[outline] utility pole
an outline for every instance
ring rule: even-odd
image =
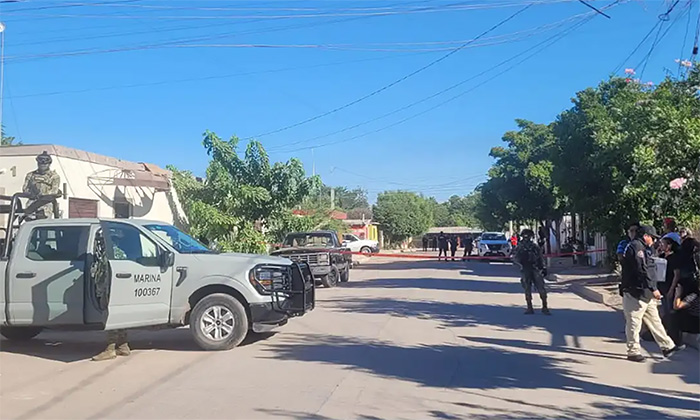
[[[3,101],[4,79],[4,52],[5,24],[0,21],[0,129],[1,131],[3,121],[2,117],[3,111]]]
[[[333,187],[331,187],[330,190],[330,202],[331,200],[330,209],[333,210],[334,210],[335,205],[334,200],[335,202],[335,192]]]

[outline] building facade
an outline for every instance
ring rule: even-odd
[[[53,158],[51,168],[60,176],[62,197],[58,201],[59,217],[66,218],[84,217],[115,218],[131,218],[157,220],[173,224],[182,227],[186,222],[185,215],[171,181],[171,173],[152,164],[131,162],[57,145],[20,145],[22,146],[0,147],[0,194],[9,196],[22,191],[26,175],[37,168],[36,156],[45,151]],[[5,215],[0,215],[0,227],[6,224]]]

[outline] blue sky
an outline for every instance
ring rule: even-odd
[[[130,160],[173,165],[202,175],[209,159],[201,145],[201,134],[208,129],[225,138],[235,135],[244,139],[299,123],[345,105],[398,80],[437,59],[498,23],[530,3],[524,0],[320,1],[147,0],[69,1],[29,0],[0,6],[0,18],[5,24],[5,91],[3,121],[7,132],[27,143],[55,143]],[[554,36],[580,20],[561,21],[593,11],[577,1],[543,0],[482,38],[423,71],[361,102],[311,122],[259,138],[274,160],[301,158],[310,174],[313,163],[326,184],[366,188],[372,198],[385,189],[407,189],[444,199],[454,194],[467,194],[483,179],[492,161],[487,154],[518,117],[547,123],[570,104],[570,98],[578,90],[597,84],[614,70],[658,21],[658,17],[672,2],[659,0],[627,1],[606,11],[612,19],[598,16],[528,60],[500,75],[507,65],[448,92],[379,120],[349,128],[412,104],[479,73]],[[698,0],[688,11],[688,0],[680,0],[662,29],[671,28],[649,57],[642,80],[659,82],[667,72],[677,73],[674,59],[689,57],[699,9]],[[624,67],[636,67],[648,53],[656,31]],[[612,0],[589,2],[602,9]],[[469,89],[464,95],[443,105],[438,104]],[[686,50],[680,53],[688,27]]]

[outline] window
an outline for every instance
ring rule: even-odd
[[[125,260],[135,262],[145,266],[158,266],[158,246],[134,226],[117,223],[107,223],[107,255],[110,260]]]
[[[289,247],[322,247],[333,246],[333,236],[329,233],[316,232],[312,233],[299,233],[287,235],[284,241],[284,246]]]
[[[74,261],[82,259],[85,253],[88,226],[73,226],[57,227],[53,227],[43,227],[35,228],[32,233],[27,251],[27,258],[34,261]]]
[[[356,235],[349,234],[345,234],[344,236],[344,240],[350,242],[358,241],[360,239],[355,236]]]
[[[143,226],[177,250],[178,252],[186,254],[203,253],[215,253],[188,235],[171,225],[167,225],[152,224]]]
[[[68,210],[69,218],[97,218],[98,212],[98,200],[83,199],[71,197],[70,196],[68,205],[69,209]]]
[[[131,213],[132,208],[131,203],[125,202],[114,202],[114,217],[117,219],[127,219],[131,217]]]

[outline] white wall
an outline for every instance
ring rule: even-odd
[[[175,217],[184,217],[184,213],[173,187],[169,193],[163,192],[156,192],[154,188],[132,187],[117,187],[109,185],[101,185],[99,180],[88,181],[90,177],[112,177],[118,170],[114,167],[54,155],[51,168],[57,172],[61,179],[61,189],[65,182],[68,196],[59,199],[59,207],[63,218],[68,216],[68,197],[78,198],[98,200],[98,217],[103,218],[110,218],[114,217],[113,203],[116,196],[123,197],[133,205],[133,218],[151,219],[171,223],[176,223]],[[26,174],[36,169],[36,163],[35,156],[0,156],[0,169],[7,169],[4,173],[0,174],[0,188],[4,188],[6,195],[11,195],[22,190],[23,185]],[[175,215],[171,209],[171,203],[179,215]],[[171,200],[167,199],[170,193]],[[3,225],[7,222],[2,219]]]

